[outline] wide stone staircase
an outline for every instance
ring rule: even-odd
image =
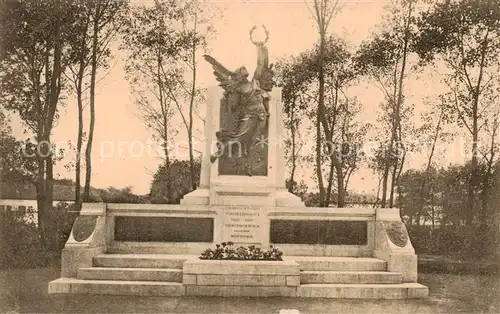
[[[61,278],[54,281],[49,284],[49,292],[58,293],[91,294],[130,295],[155,296],[180,296],[184,294],[184,287],[182,283],[182,266],[185,261],[195,256],[183,255],[151,254],[102,254],[93,258],[93,267],[78,269],[77,278]]]
[[[186,260],[198,257],[193,255],[143,254],[104,254],[94,257],[92,267],[78,269],[77,278],[61,278],[49,283],[49,293],[96,294],[158,296],[181,296],[185,294],[185,287],[182,282],[182,270],[183,264]],[[387,271],[387,263],[381,259],[358,257],[324,257],[302,256],[289,256],[284,258],[296,261],[300,266],[300,285],[297,289],[296,297],[397,299],[416,298],[428,296],[428,288],[417,283],[402,283],[401,274]],[[269,296],[264,294],[258,296]]]
[[[292,256],[286,258],[294,260],[299,264],[301,269],[300,278],[300,285],[297,292],[298,297],[344,298],[387,299],[400,299],[424,297],[428,295],[428,288],[417,283],[402,283],[402,274],[395,272],[391,272],[387,271],[387,262],[376,258],[360,257],[322,257],[300,256]]]

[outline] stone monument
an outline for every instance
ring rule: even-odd
[[[199,188],[183,197],[180,205],[160,204],[119,204],[85,203],[62,252],[60,278],[49,283],[49,293],[72,293],[181,296],[186,295],[233,296],[268,296],[396,299],[428,297],[428,288],[417,283],[417,257],[398,210],[393,208],[306,208],[300,198],[288,192],[285,187],[285,163],[280,89],[275,87],[266,44],[268,37],[267,29],[263,42],[252,39],[255,26],[250,32],[250,37],[257,49],[257,68],[251,81],[246,69],[242,67],[235,71],[228,70],[211,56],[204,57],[212,66],[220,86],[209,89],[205,125],[205,135]],[[229,240],[236,245],[277,246],[283,253],[283,261],[238,261],[200,260],[200,254],[208,248]]]
[[[265,37],[264,41],[256,41],[253,37],[254,27],[250,32],[250,39],[257,49],[257,66],[252,81],[248,79],[249,73],[243,66],[234,71],[230,71],[209,54],[204,56],[205,60],[211,64],[219,86],[209,90],[205,128],[206,140],[203,155],[199,188],[183,198],[181,205],[209,205],[222,207],[223,222],[221,240],[242,243],[265,245],[269,244],[263,228],[266,206],[288,207],[286,206],[305,207],[300,198],[288,192],[285,187],[284,147],[280,89],[275,87],[272,66],[269,62],[268,50],[266,46],[269,34],[264,25]]]

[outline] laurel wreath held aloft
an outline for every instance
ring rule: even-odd
[[[269,33],[265,25],[262,25],[263,30],[264,29],[266,36],[265,40],[263,41],[255,41],[253,38],[253,33],[257,27],[258,26],[253,26],[249,33],[250,33],[250,38],[253,44],[257,45],[260,44],[266,44],[269,38]]]

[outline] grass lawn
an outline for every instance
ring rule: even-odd
[[[140,297],[118,296],[66,295],[49,296],[47,292],[48,282],[59,277],[59,268],[5,270],[0,271],[0,313],[15,311],[19,313],[50,313],[59,312],[72,313],[229,313],[274,313],[281,309],[296,309],[303,313],[455,313],[500,313],[500,282],[497,276],[476,275],[420,274],[419,282],[429,287],[431,295],[429,299],[399,300],[353,300],[290,298],[228,298],[206,297]]]

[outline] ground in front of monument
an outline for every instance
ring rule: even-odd
[[[280,313],[314,313],[475,313],[498,313],[500,309],[498,293],[499,283],[498,276],[437,274],[419,273],[418,281],[429,287],[431,297],[423,299],[391,300],[366,300],[310,298],[289,298],[279,297],[261,298],[179,297],[159,297],[88,295],[47,295],[47,283],[59,277],[60,271],[59,267],[39,269],[0,271],[0,286],[7,288],[0,291],[0,312],[4,313],[10,311],[20,313]]]

